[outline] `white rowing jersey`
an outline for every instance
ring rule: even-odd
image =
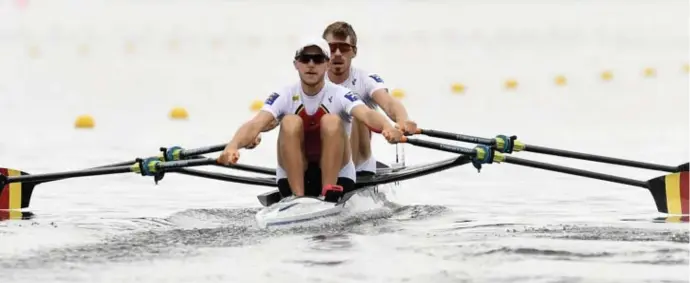
[[[367,106],[375,110],[380,106],[374,101],[373,93],[381,89],[388,89],[382,78],[378,74],[367,72],[361,69],[351,67],[349,77],[339,85],[343,86],[355,92]],[[356,171],[376,172],[376,160],[372,152],[368,159],[359,164],[356,164]]]
[[[349,77],[339,85],[346,87],[356,93],[366,105],[375,110],[379,105],[373,100],[373,93],[381,89],[388,89],[384,82],[378,74],[367,72],[364,70],[357,68],[351,67]]]
[[[322,115],[327,113],[339,115],[349,140],[352,120],[351,112],[353,108],[364,104],[357,94],[346,88],[326,81],[324,86],[320,92],[312,96],[307,95],[302,91],[301,83],[297,83],[283,88],[271,94],[266,100],[261,110],[270,113],[280,122],[285,115]],[[339,176],[355,180],[355,168],[351,159],[348,164],[341,169]],[[278,164],[276,179],[286,178],[286,174],[283,168]]]

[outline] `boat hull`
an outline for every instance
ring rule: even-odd
[[[342,215],[347,210],[346,207],[349,203],[350,199],[357,195],[371,200],[376,203],[380,202],[386,198],[379,195],[376,185],[356,190],[345,195],[337,202],[328,202],[316,197],[293,197],[285,198],[280,201],[262,209],[255,216],[257,224],[260,228],[264,228],[282,226],[307,222],[319,219]]]
[[[400,181],[422,176],[470,163],[469,157],[461,156],[435,162],[411,166],[397,166],[389,167],[383,164],[377,168],[377,174],[370,176],[358,177],[355,186],[356,190],[345,194],[338,203],[329,202],[313,197],[293,197],[283,198],[277,189],[256,196],[264,208],[256,214],[256,221],[261,228],[276,226],[282,226],[297,223],[311,221],[316,219],[341,215],[343,212],[353,210],[352,213],[358,213],[362,210],[366,211],[377,207],[386,202],[385,197],[378,190],[379,186],[388,184],[395,185]],[[353,201],[349,200],[356,195],[361,195],[366,201]]]
[[[298,197],[285,199],[268,207],[264,208],[256,214],[256,220],[259,227],[264,228],[300,223],[326,217],[335,216],[341,213],[344,204],[339,204],[331,202],[327,202],[313,197]]]

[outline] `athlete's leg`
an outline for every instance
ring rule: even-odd
[[[293,194],[300,196],[304,196],[304,174],[307,164],[303,148],[304,138],[303,123],[301,118],[296,115],[287,115],[281,120],[280,129],[278,140],[278,161],[280,166],[285,169],[289,185]]]
[[[339,116],[332,114],[325,114],[320,120],[321,148],[322,152],[321,157],[320,164],[322,176],[322,186],[332,185],[336,184],[340,170],[350,162],[350,150],[346,133],[341,120]]]
[[[371,156],[371,133],[369,129],[364,122],[360,121],[353,117],[352,127],[350,140],[351,146],[352,158],[355,165],[358,166],[363,163],[367,161]]]

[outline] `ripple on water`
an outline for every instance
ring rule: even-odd
[[[585,225],[554,225],[556,226],[533,227],[526,227],[520,231],[512,228],[511,232],[539,237],[563,239],[609,241],[661,241],[681,243],[689,243],[690,232],[686,230],[684,231],[665,229],[655,229],[625,227],[589,226]]]
[[[348,234],[367,234],[390,233],[399,230],[391,220],[406,221],[430,217],[444,211],[440,206],[396,206],[384,213],[367,213],[348,216],[337,221],[326,221],[317,225],[288,227],[284,229],[259,229],[255,224],[254,217],[258,209],[192,209],[179,212],[164,218],[137,218],[127,221],[121,220],[108,222],[99,226],[91,222],[82,224],[81,227],[92,230],[102,229],[108,236],[99,242],[37,251],[22,257],[0,257],[0,269],[24,269],[43,268],[57,265],[110,263],[140,261],[163,257],[184,257],[197,255],[200,248],[228,247],[252,245],[268,238],[289,235],[310,235],[310,240],[319,243],[312,248],[324,250],[335,250],[346,249],[351,243],[347,240]],[[112,229],[125,230],[129,233],[110,233]]]

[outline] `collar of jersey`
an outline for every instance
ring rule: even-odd
[[[319,96],[321,96],[320,100],[323,100],[326,89],[328,87],[327,84],[324,84],[324,85],[320,91],[316,94],[311,96],[304,93],[304,91],[300,86],[299,90],[299,94],[303,100],[318,100],[319,98]]]

